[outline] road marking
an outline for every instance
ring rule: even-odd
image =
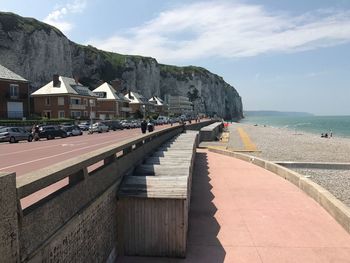
[[[35,151],[48,148],[60,146],[66,145],[64,144],[56,144],[54,145],[53,145],[41,147],[25,150],[14,152],[12,152],[4,154],[0,154],[0,156],[5,156],[21,153],[26,152]],[[74,144],[75,146],[80,145],[87,144],[87,142],[83,142],[81,143],[76,143]],[[68,145],[70,144],[65,144]]]
[[[61,143],[52,145],[35,148],[24,150],[13,152],[9,152],[2,154],[0,154],[0,156],[7,156],[16,154],[26,152],[36,151],[39,150],[53,147],[62,146],[62,141]],[[85,138],[78,137],[79,139],[81,138],[81,140],[79,140],[74,144],[76,145],[89,143],[89,141],[84,140]],[[140,133],[135,131],[135,134],[132,133],[132,135],[136,135]],[[39,141],[42,143],[46,143],[48,141]],[[105,133],[102,135],[107,135],[112,133]],[[126,140],[129,137],[125,137]],[[31,142],[34,143],[39,143],[37,142]],[[105,136],[108,137],[112,137],[110,136]],[[69,139],[68,137],[67,139]]]
[[[244,146],[244,150],[247,151],[257,151],[257,149],[256,145],[252,142],[249,136],[244,130],[243,128],[239,127],[238,126],[237,130],[242,141]]]
[[[61,144],[62,147],[71,147],[76,146],[76,144]]]
[[[0,171],[3,170],[19,166],[44,160],[56,157],[70,153],[78,151],[100,145],[107,144],[112,143],[110,142],[115,142],[115,140],[111,140],[102,143],[91,145],[77,149],[76,149],[69,151],[64,152],[59,154],[54,155],[41,158],[25,162],[16,164],[14,165],[4,167],[0,167]]]

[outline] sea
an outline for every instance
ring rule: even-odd
[[[350,116],[247,116],[239,122],[243,123],[247,123],[261,125],[265,125],[275,127],[280,127],[287,128],[296,132],[306,132],[316,134],[328,133],[328,135],[331,131],[333,136],[340,137],[350,138]]]

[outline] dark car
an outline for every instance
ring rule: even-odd
[[[109,129],[115,131],[119,129],[122,130],[124,129],[123,124],[122,126],[121,122],[114,120],[110,121],[104,121],[103,123],[109,127]]]
[[[39,136],[40,138],[44,138],[49,139],[47,140],[53,139],[56,137],[66,138],[67,137],[67,133],[63,130],[58,128],[59,127],[53,126],[41,126],[39,129]]]
[[[1,128],[0,129],[0,142],[6,142],[15,143],[22,140],[26,140],[29,142],[30,142],[34,139],[33,138],[32,134],[21,127],[3,127]]]

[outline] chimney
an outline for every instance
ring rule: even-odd
[[[74,76],[75,83],[78,85],[79,83],[79,77],[78,76]]]
[[[59,75],[58,74],[54,74],[53,77],[53,87],[60,87]]]

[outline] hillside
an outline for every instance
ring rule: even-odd
[[[50,81],[53,74],[58,74],[71,77],[78,76],[83,83],[94,89],[101,80],[108,81],[117,79],[121,80],[122,90],[130,90],[139,92],[148,97],[155,95],[162,97],[166,94],[186,96],[192,99],[197,110],[211,114],[217,114],[229,119],[242,117],[242,103],[241,98],[236,90],[219,76],[203,68],[193,66],[181,67],[159,64],[154,58],[148,57],[125,55],[104,51],[91,46],[83,46],[70,41],[65,35],[56,28],[32,18],[25,18],[12,13],[0,12],[0,63],[29,80],[34,87],[39,87]]]

